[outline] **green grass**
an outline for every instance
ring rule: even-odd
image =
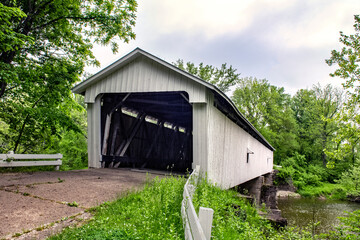
[[[31,166],[27,167],[4,167],[0,168],[0,173],[14,173],[31,172],[35,172],[52,171],[56,171],[54,166]],[[63,161],[63,165],[60,166],[60,171],[79,170],[84,169],[88,169],[87,165],[82,166],[74,167],[71,168],[64,165],[64,163]]]
[[[29,172],[46,171],[55,171],[54,168],[54,166],[34,166],[30,167],[10,167],[12,168],[6,167],[0,168],[0,173],[8,173]]]
[[[95,214],[94,219],[87,224],[79,228],[69,228],[65,230],[59,235],[51,237],[50,239],[144,239],[184,239],[184,231],[182,226],[181,211],[181,204],[184,184],[187,179],[181,178],[172,177],[159,180],[157,178],[151,182],[146,184],[143,190],[136,192],[129,193],[113,202],[104,204],[94,210]]]
[[[306,197],[319,197],[321,196],[332,199],[345,200],[346,198],[346,193],[343,187],[339,184],[325,183],[320,184],[322,185],[316,186],[306,186],[299,190],[298,192],[301,196]]]
[[[64,239],[82,239],[86,240],[101,239],[126,239],[130,240],[141,239],[184,239],[184,231],[181,216],[181,202],[183,198],[183,189],[186,179],[182,177],[171,177],[160,179],[156,178],[152,181],[147,183],[141,191],[127,193],[117,200],[110,203],[105,203],[94,209],[94,219],[79,228],[68,228],[58,235],[49,238],[53,240]],[[257,210],[245,200],[238,197],[237,191],[223,190],[211,184],[206,180],[200,180],[192,200],[197,211],[200,206],[214,209],[212,236],[212,240],[245,239],[255,240],[268,239],[278,240],[287,239],[356,239],[360,232],[355,229],[350,229],[355,234],[355,238],[346,238],[349,233],[348,226],[353,226],[352,222],[340,231],[321,236],[312,235],[310,230],[299,230],[295,228],[288,228],[280,230],[275,230],[270,223],[258,215]],[[359,222],[360,216],[359,212],[347,221]]]
[[[84,226],[77,228],[67,228],[61,234],[51,237],[52,240],[59,239],[152,239],[184,239],[184,230],[182,225],[181,212],[181,202],[183,198],[183,189],[186,179],[179,177],[169,177],[171,178],[157,179],[145,185],[143,190],[137,192],[129,193],[121,198],[111,203],[106,203],[93,210],[95,214],[94,219]],[[212,235],[212,239],[297,239],[292,236],[299,236],[296,232],[291,234],[291,238],[284,238],[285,235],[274,230],[270,224],[258,215],[256,209],[249,203],[237,196],[237,192],[230,190],[226,191],[214,186],[204,180],[199,183],[193,199],[194,205],[198,212],[199,206],[214,208],[214,215]]]
[[[272,228],[270,224],[258,215],[256,210],[250,203],[243,199],[238,197],[238,193],[236,191],[228,190],[227,191],[223,190],[218,187],[214,187],[205,180],[201,180],[198,185],[193,198],[193,202],[196,210],[198,211],[199,207],[206,207],[214,209],[212,235],[212,239],[266,239],[269,235]]]

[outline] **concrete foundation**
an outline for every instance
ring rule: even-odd
[[[279,227],[283,227],[287,225],[287,220],[281,216],[281,211],[278,209],[276,196],[277,190],[277,186],[273,185],[273,181],[276,176],[276,172],[272,172],[256,178],[242,184],[237,187],[241,193],[249,195],[253,197],[255,205],[259,207],[265,204],[266,208],[267,208],[267,212],[265,216],[274,226]]]
[[[254,202],[256,205],[260,205],[261,203],[261,189],[264,183],[264,176],[260,176],[256,178],[255,178],[240,185],[239,184],[241,193],[246,194],[254,198]]]

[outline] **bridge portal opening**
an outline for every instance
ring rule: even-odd
[[[192,169],[192,105],[188,102],[189,97],[186,92],[156,92],[154,93],[108,93],[103,95],[101,99],[101,143],[102,167],[110,167],[114,168],[123,167],[143,168],[161,170],[184,172]]]

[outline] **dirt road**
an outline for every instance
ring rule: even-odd
[[[137,172],[126,169],[89,169],[87,170],[61,171],[26,173],[12,173],[0,174],[0,239],[9,239],[13,238],[22,239],[40,239],[61,230],[65,226],[78,223],[92,216],[89,213],[83,212],[87,209],[98,205],[104,202],[113,200],[127,190],[138,188],[149,178],[157,175],[151,174],[150,176],[143,172]]]

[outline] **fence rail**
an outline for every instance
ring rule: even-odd
[[[200,166],[196,166],[195,170],[193,172],[189,177],[184,187],[183,199],[182,203],[181,212],[183,220],[185,231],[185,240],[209,240],[211,236],[211,232],[213,216],[213,209],[209,208],[199,207],[199,216],[197,216],[195,209],[192,202],[192,198],[196,188],[199,178]]]
[[[19,167],[40,166],[55,166],[55,168],[57,171],[62,164],[61,158],[62,160],[62,154],[19,154],[10,153],[6,154],[0,154],[0,167]],[[24,161],[18,161],[20,160],[26,160]]]

